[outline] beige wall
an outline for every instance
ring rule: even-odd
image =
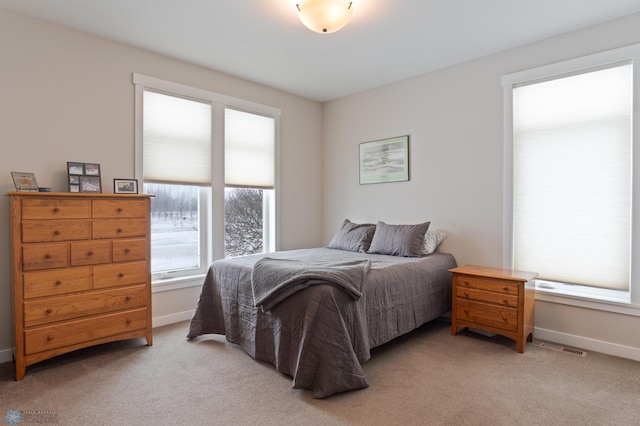
[[[134,177],[134,89],[131,73],[139,73],[279,108],[282,112],[279,168],[280,194],[279,216],[280,224],[280,248],[289,249],[313,246],[321,243],[321,104],[280,91],[165,57],[25,17],[0,8],[0,142],[2,149],[0,160],[0,190],[5,193],[13,189],[10,171],[33,171],[40,186],[49,186],[58,191],[66,191],[66,161],[92,162],[101,163],[103,192],[112,192],[113,178]],[[12,333],[8,207],[7,197],[0,197],[0,332],[0,362],[12,359]],[[154,325],[159,317],[162,322],[189,312],[195,305],[199,288],[191,288],[153,294]]]
[[[328,240],[345,217],[355,221],[385,221],[389,223],[412,223],[431,220],[433,225],[443,229],[448,236],[441,250],[453,253],[460,264],[470,263],[502,267],[503,257],[503,93],[501,78],[506,74],[640,42],[640,13],[622,19],[454,66],[324,104],[324,200],[324,240]],[[640,316],[608,313],[539,300],[536,311],[536,336],[566,344],[581,345],[586,349],[622,349],[615,353],[640,357]],[[396,136],[410,134],[410,182],[359,186],[358,179],[358,143]]]
[[[501,266],[503,237],[502,204],[502,97],[501,76],[505,74],[616,47],[640,42],[640,14],[565,35],[327,103],[323,105],[256,84],[179,61],[55,26],[0,9],[0,145],[0,189],[5,193],[13,189],[9,171],[34,171],[41,185],[65,191],[66,161],[100,162],[105,190],[110,193],[112,178],[133,176],[133,87],[130,74],[139,73],[277,107],[282,109],[280,159],[280,249],[289,249],[326,244],[342,219],[407,223],[428,220],[449,234],[441,250],[454,253],[459,262]],[[536,312],[536,336],[581,347],[604,350],[614,345],[635,356],[640,349],[640,317],[595,311],[538,300]],[[404,183],[359,186],[358,181],[358,143],[404,134],[411,135],[411,181]],[[0,205],[0,271],[0,362],[10,360],[12,343],[8,229],[8,202],[4,196]],[[193,308],[199,289],[195,287],[153,294],[154,318],[165,322],[182,316]]]

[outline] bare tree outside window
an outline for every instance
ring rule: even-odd
[[[243,188],[227,188],[225,191],[225,257],[231,257],[242,256],[251,254],[262,253],[264,250],[263,237],[263,191],[259,189]]]

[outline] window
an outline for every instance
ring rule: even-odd
[[[231,257],[252,254],[274,250],[272,236],[274,223],[269,219],[274,208],[274,198],[273,193],[275,174],[274,150],[275,144],[275,121],[272,117],[226,108],[225,113],[225,257]]]
[[[634,280],[640,267],[634,249],[640,239],[633,237],[633,194],[635,170],[640,167],[640,162],[633,159],[633,128],[637,115],[634,110],[634,60],[640,59],[638,46],[511,75],[504,77],[506,134],[505,141],[505,179],[509,180],[505,193],[505,215],[508,223],[505,266],[539,272],[538,288],[588,299],[625,303],[639,303],[640,287]]]
[[[151,225],[151,263],[153,284],[184,279],[204,274],[212,261],[227,256],[235,256],[275,250],[275,158],[279,110],[198,89],[135,74],[136,96],[136,177],[144,183],[144,192],[153,194]],[[194,280],[194,284],[201,284],[201,280]]]

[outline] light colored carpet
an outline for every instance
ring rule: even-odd
[[[154,329],[154,347],[146,347],[143,340],[111,343],[65,355],[28,367],[24,381],[15,382],[12,362],[0,365],[0,414],[3,418],[9,410],[40,412],[55,411],[53,419],[65,425],[640,425],[640,363],[591,352],[584,357],[543,347],[538,340],[527,344],[525,355],[517,353],[515,343],[501,336],[487,337],[467,331],[451,337],[449,323],[435,321],[374,351],[364,368],[371,386],[367,389],[344,393],[322,400],[312,400],[309,391],[291,389],[291,379],[275,371],[272,366],[254,361],[237,347],[226,342],[223,336],[212,335],[186,341],[187,322]]]

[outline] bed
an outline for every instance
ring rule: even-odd
[[[293,378],[292,388],[310,389],[314,398],[324,398],[337,393],[369,387],[362,366],[370,357],[370,350],[437,318],[451,309],[451,274],[447,271],[457,263],[451,254],[437,252],[414,257],[346,250],[351,246],[329,247],[294,250],[232,258],[214,262],[209,268],[188,332],[189,340],[207,334],[222,334],[230,342],[236,344],[254,359],[272,364],[280,372]],[[274,295],[256,294],[257,275],[262,275],[266,267],[271,273],[287,275],[276,278],[289,285],[275,285],[280,290]],[[324,278],[323,272],[334,266],[339,269],[338,279]],[[297,269],[307,271],[307,275],[295,275]],[[255,303],[259,299],[265,303]]]

